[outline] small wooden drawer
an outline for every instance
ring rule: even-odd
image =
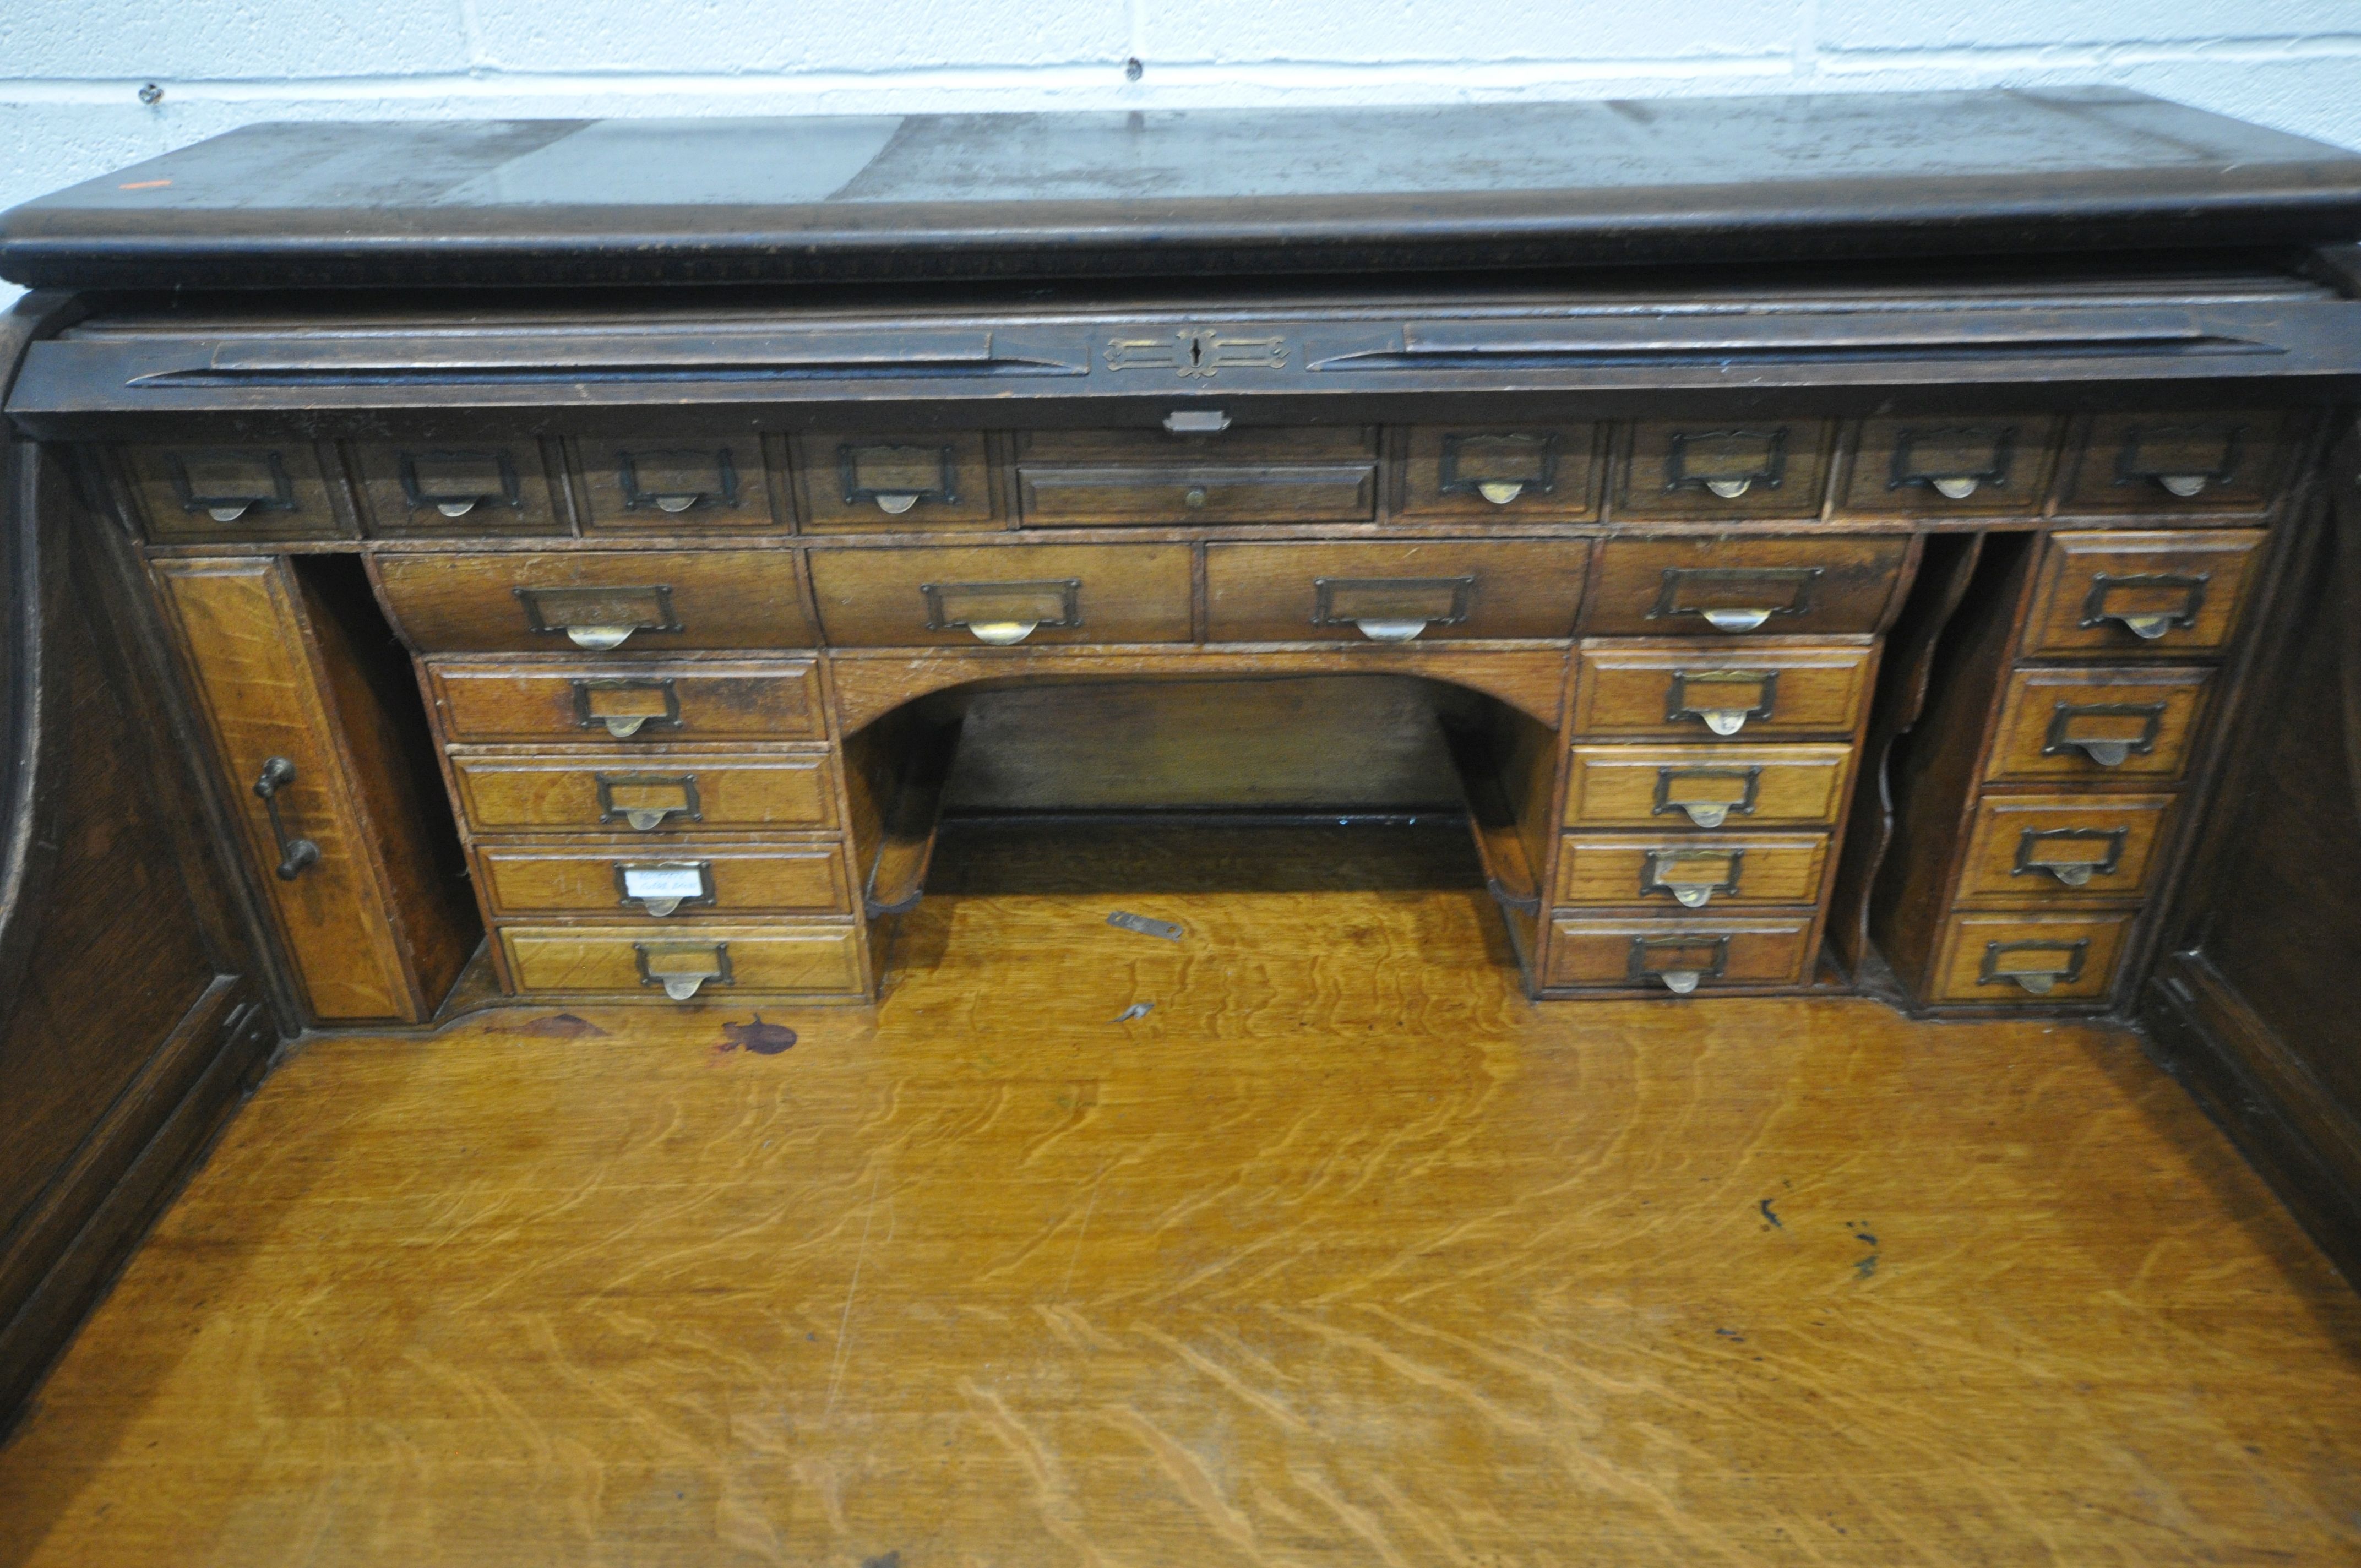
[[[1554,903],[1571,905],[1675,905],[1686,908],[1816,905],[1820,898],[1828,864],[1828,835],[1664,834],[1566,834],[1560,844]]]
[[[1617,509],[1634,515],[1747,518],[1817,516],[1822,509],[1832,427],[1828,422],[1769,420],[1651,422],[1635,425],[1626,433]]]
[[[121,449],[126,473],[152,539],[167,543],[268,542],[349,537],[354,530],[335,514],[319,450],[306,442],[267,444],[136,445]]]
[[[1731,646],[1648,640],[1586,641],[1578,648],[1574,732],[1584,737],[1786,739],[1853,735],[1866,708],[1877,661],[1873,640],[1803,643],[1785,639],[1746,640]]]
[[[856,928],[850,925],[702,926],[685,930],[649,920],[635,926],[503,927],[497,931],[510,980],[520,994],[606,994],[617,999],[707,1001],[729,1005],[741,997],[771,995],[855,996],[864,990]]]
[[[1207,551],[1208,636],[1214,641],[1278,641],[1317,640],[1393,642],[1420,639],[1567,639],[1571,635],[1588,565],[1589,540],[1556,541],[1443,541],[1414,543],[1319,543],[1211,545]]]
[[[1092,429],[1023,431],[1016,438],[1018,463],[1105,465],[1120,466],[1308,465],[1350,464],[1378,456],[1377,427],[1363,425],[1322,426],[1230,425],[1217,431],[1176,433],[1159,429]]]
[[[997,528],[1004,525],[989,468],[985,438],[975,432],[826,432],[796,436],[793,445],[803,531],[818,534]]]
[[[1029,544],[961,548],[854,549],[814,550],[810,565],[828,638],[839,646],[1007,645],[1012,643],[1185,641],[1191,636],[1191,552],[1183,545],[1066,545]]]
[[[2179,657],[2224,652],[2235,637],[2267,533],[2261,530],[2058,532],[2048,537],[2025,640],[2028,656],[2096,653],[2115,656]]]
[[[1946,924],[1938,946],[1930,1002],[2032,1004],[2102,999],[2110,995],[2133,916],[2128,913],[2052,915],[2015,913],[1955,914]]]
[[[563,534],[568,527],[555,506],[542,448],[536,441],[526,440],[509,443],[364,444],[353,448],[370,534],[398,537]]]
[[[2039,511],[2048,496],[2063,425],[2062,419],[2049,416],[1874,419],[1861,422],[1839,510],[1860,515],[2029,515]]]
[[[384,554],[374,560],[382,601],[397,630],[420,652],[718,649],[796,649],[815,646],[815,632],[803,609],[791,552],[719,549],[715,551]]]
[[[1985,776],[1990,781],[2134,778],[2150,782],[2178,778],[2185,769],[2209,696],[2213,672],[2203,669],[2101,669],[2040,668],[2017,670],[2010,678]]]
[[[1557,915],[1553,920],[1546,983],[1553,987],[1623,990],[1683,995],[1721,990],[1796,986],[1804,981],[1813,942],[1814,914],[1798,912],[1781,917],[1727,919]]]
[[[700,841],[686,853],[648,854],[623,849],[588,850],[563,844],[505,843],[478,846],[474,853],[476,878],[488,909],[495,917],[619,916],[676,919],[785,915],[845,915],[854,911],[843,850],[835,842],[736,844]]]
[[[1305,523],[1367,521],[1373,516],[1377,465],[1372,461],[1357,464],[1251,466],[1176,463],[1154,468],[1115,468],[1019,464],[1018,476],[1023,520],[1028,527],[1204,524],[1276,521]]]
[[[1581,425],[1416,427],[1409,431],[1398,512],[1404,518],[1445,521],[1586,521],[1598,515],[1598,426]]]
[[[762,440],[755,435],[669,437],[620,441],[580,441],[574,448],[588,500],[589,526],[602,531],[700,532],[711,529],[751,531],[774,527]]]
[[[674,747],[662,752],[453,752],[449,762],[467,826],[476,833],[529,832],[667,836],[689,832],[823,829],[836,826],[835,784],[828,753],[716,752]]]
[[[1576,745],[1565,801],[1565,825],[1576,828],[1615,828],[1758,830],[1768,828],[1833,828],[1841,815],[1852,765],[1853,749],[1846,745],[1674,746]]]
[[[1964,902],[2033,906],[2067,906],[2138,902],[2147,895],[2156,856],[2175,797],[2171,795],[2092,793],[2076,795],[1986,795],[1980,804],[1965,856],[1959,897]]]
[[[439,660],[425,664],[426,685],[445,742],[471,744],[547,741],[763,741],[824,739],[825,721],[816,662],[807,659],[743,663],[718,661],[510,663]]]
[[[1749,633],[1806,635],[1863,633],[1876,630],[1904,586],[1913,544],[1908,536],[1775,537],[1616,538],[1605,543],[1586,609],[1584,630],[1587,635],[1708,636]]]
[[[2108,414],[2092,418],[2060,507],[2066,512],[2137,512],[2163,517],[2179,512],[2261,511],[2275,501],[2290,465],[2295,422],[2282,411],[2249,409],[2204,412],[2175,411]]]

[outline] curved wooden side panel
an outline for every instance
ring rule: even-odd
[[[2277,645],[2266,658],[2214,810],[2198,828],[2193,861],[2164,927],[2165,956],[2141,999],[2140,1016],[2163,1060],[2223,1124],[2349,1277],[2361,1281],[2361,1025],[2356,1025],[2355,956],[2361,953],[2361,436],[2348,430],[2331,454],[2327,525],[2309,530],[2275,622]]]
[[[132,590],[128,563],[38,447],[13,442],[0,457],[0,559],[5,559],[5,814],[0,820],[0,1431],[4,1429],[269,1058],[278,1037],[254,964],[250,929],[240,916],[185,756],[173,744],[144,598]]]

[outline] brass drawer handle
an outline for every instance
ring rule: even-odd
[[[1665,460],[1665,490],[1698,487],[1723,499],[1737,499],[1748,494],[1758,482],[1770,490],[1782,488],[1787,430],[1784,427],[1767,431],[1737,429],[1676,433],[1671,435]]]
[[[2116,874],[2127,843],[2128,828],[2088,828],[2023,829],[2011,876],[2046,872],[2065,887],[2085,887],[2095,876]],[[2071,846],[2104,845],[2103,850],[2095,855],[2078,853]]]
[[[1719,978],[1726,970],[1730,937],[1725,934],[1710,938],[1689,937],[1651,938],[1635,936],[1631,940],[1626,973],[1635,984],[1653,979],[1678,996],[1694,993],[1703,980]]]
[[[400,481],[409,506],[414,510],[431,508],[448,519],[467,516],[480,505],[503,505],[514,510],[522,509],[522,488],[514,465],[507,451],[436,451],[400,454],[398,464]]]
[[[1668,688],[1665,715],[1668,724],[1690,718],[1699,718],[1715,736],[1729,737],[1740,733],[1750,718],[1770,719],[1773,715],[1778,671],[1713,670],[1704,671],[1675,670]]]
[[[1718,894],[1737,894],[1745,850],[1737,849],[1709,852],[1685,849],[1660,849],[1648,851],[1640,885],[1641,894],[1668,894],[1686,908],[1702,908]]]
[[[2098,766],[2114,768],[2132,756],[2152,754],[2160,732],[2167,704],[2077,704],[2056,702],[2041,755],[2066,755],[2077,750]]]
[[[685,821],[701,821],[701,801],[696,775],[599,774],[596,778],[600,823],[621,820],[637,832],[650,832],[664,826],[675,816]]]
[[[1456,625],[1470,618],[1477,583],[1473,575],[1444,578],[1314,578],[1314,627],[1353,626],[1370,641],[1395,642],[1415,640],[1430,625]]]
[[[919,588],[927,609],[927,630],[963,629],[987,645],[1008,646],[1024,641],[1040,627],[1069,628],[1082,625],[1079,605],[1081,578],[997,583],[925,583]]]
[[[680,709],[676,688],[672,679],[573,680],[578,726],[585,729],[602,728],[615,739],[631,739],[651,723],[671,730],[680,729]]]
[[[283,821],[277,797],[280,790],[295,782],[298,771],[290,758],[276,755],[267,760],[253,787],[253,793],[262,800],[281,857],[276,873],[281,880],[293,882],[304,869],[319,861],[322,853],[313,839],[290,835]]]
[[[292,511],[297,510],[291,482],[278,451],[251,452],[211,451],[171,454],[169,458],[170,477],[184,512],[203,512],[214,521],[227,523],[238,521],[254,510]]]
[[[1730,814],[1752,815],[1763,770],[1759,766],[1745,769],[1659,768],[1653,815],[1664,815],[1675,811],[1683,813],[1700,829],[1717,829],[1723,826]]]
[[[619,451],[616,455],[618,482],[627,511],[651,506],[670,516],[684,513],[701,504],[730,510],[740,504],[739,480],[731,451],[727,446],[707,450],[680,448]]]
[[[1987,942],[1977,984],[2015,984],[2030,995],[2048,995],[2060,983],[2071,984],[2081,978],[2090,946],[2089,938],[2081,938],[2069,943],[2048,939]]]
[[[706,983],[727,985],[734,983],[727,941],[702,943],[633,943],[642,985],[661,985],[668,998],[680,1003],[693,999]]]
[[[1185,491],[1183,498],[1184,505],[1191,510],[1202,510],[1208,504],[1208,490],[1203,486],[1192,486]]]
[[[716,898],[710,861],[634,863],[615,862],[613,869],[620,904],[639,904],[651,917],[668,917],[686,904],[711,905]]]
[[[1968,500],[1986,485],[2004,485],[2009,477],[2017,432],[2014,427],[1970,427],[1905,429],[1895,439],[1887,488],[1890,491],[1921,485],[1949,500]]]
[[[2134,485],[2148,478],[2176,499],[2195,499],[2209,488],[2231,482],[2241,460],[2246,427],[2186,424],[2136,426],[2126,433],[2117,455],[2114,484]]]
[[[869,500],[886,515],[899,516],[909,512],[922,499],[947,506],[958,504],[958,450],[953,444],[931,445],[843,443],[838,446],[839,475],[844,504],[850,508]]]
[[[1218,433],[1229,428],[1232,422],[1225,412],[1219,410],[1176,410],[1166,416],[1161,424],[1169,433],[1177,435],[1207,435]]]
[[[1806,615],[1811,611],[1815,588],[1824,567],[1666,567],[1662,574],[1659,597],[1646,615],[1650,620],[1695,614],[1719,632],[1741,633],[1757,630],[1775,616]]]
[[[672,589],[664,584],[632,587],[519,587],[511,590],[524,610],[531,630],[543,634],[563,634],[577,646],[590,651],[610,651],[639,631],[677,632],[685,630],[672,609]]]
[[[1490,504],[1505,508],[1527,492],[1550,493],[1554,488],[1557,437],[1554,432],[1454,434],[1444,436],[1437,475],[1437,494],[1474,493]]]
[[[2150,574],[2122,576],[2094,573],[2078,625],[2085,630],[2115,622],[2144,641],[2157,641],[2173,630],[2194,627],[2204,604],[2211,574]]]

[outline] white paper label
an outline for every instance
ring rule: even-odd
[[[623,867],[622,873],[624,895],[631,898],[682,899],[702,896],[705,891],[702,871],[695,866]]]

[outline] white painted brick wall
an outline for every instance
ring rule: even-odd
[[[589,116],[1371,103],[1834,91],[2099,82],[2123,84],[2349,147],[2361,148],[2361,0],[0,0],[0,207],[255,119]],[[137,98],[148,82],[164,90],[153,107]],[[1123,68],[1135,56],[1145,67],[1135,83]]]

